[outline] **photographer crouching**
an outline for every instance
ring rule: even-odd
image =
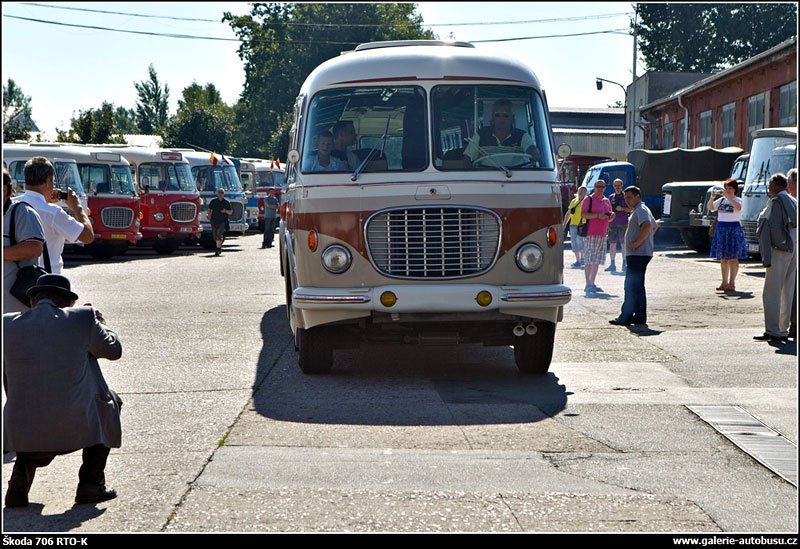
[[[64,275],[42,275],[28,293],[31,300],[31,309],[22,313],[8,313],[3,316],[4,343],[3,347],[4,381],[7,398],[4,410],[4,451],[16,450],[16,459],[5,497],[5,507],[23,507],[28,505],[28,495],[37,468],[47,466],[57,456],[81,450],[83,459],[75,499],[75,503],[96,503],[116,498],[116,491],[106,487],[104,472],[110,449],[121,447],[120,399],[106,384],[97,359],[117,360],[122,356],[121,344],[116,334],[105,326],[102,314],[90,306],[74,307],[78,296],[72,291],[69,280]]]

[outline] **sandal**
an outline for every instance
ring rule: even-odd
[[[736,290],[735,285],[731,284],[729,284],[724,291],[727,292],[735,292]]]
[[[723,283],[718,287],[715,289],[718,291],[727,291],[728,287],[728,285]]]

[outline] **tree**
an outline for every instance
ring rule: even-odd
[[[183,90],[182,99],[178,99],[178,110],[175,116],[171,117],[166,124],[162,135],[164,147],[199,147],[213,151],[228,152],[233,131],[234,120],[233,109],[224,103],[218,90],[211,82],[202,87],[195,82]]]
[[[120,106],[115,108],[115,114],[116,126],[120,132],[129,134],[138,133],[136,112],[134,109],[130,109]]]
[[[145,134],[155,134],[167,123],[168,113],[169,89],[167,83],[162,88],[153,65],[148,66],[149,80],[134,83],[138,97],[136,108],[137,126],[140,133]]]
[[[30,131],[32,123],[31,115],[30,96],[25,95],[13,79],[9,78],[7,85],[3,85],[3,142],[9,142],[20,139],[25,140],[30,139]]]
[[[636,3],[635,8],[638,18],[636,26],[641,54],[649,70],[668,71],[686,71],[709,72],[729,67],[762,52],[795,35],[797,26],[797,13],[795,4],[770,4],[766,3],[728,4]]]
[[[285,133],[287,116],[291,116],[293,103],[305,78],[317,65],[361,43],[382,40],[401,40],[435,38],[432,31],[422,29],[422,18],[415,14],[415,4],[369,3],[254,3],[250,15],[235,17],[226,12],[222,20],[228,22],[241,41],[239,55],[244,63],[246,81],[236,111],[237,132],[234,138],[234,152],[240,156],[285,157],[288,138],[274,135],[277,131]]]
[[[97,144],[118,143],[124,144],[126,141],[117,125],[117,115],[113,103],[103,102],[100,108],[81,111],[71,119],[71,126],[68,131],[56,130],[57,136],[56,141],[61,142],[93,143]]]

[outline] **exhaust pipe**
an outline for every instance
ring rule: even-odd
[[[525,333],[525,329],[520,321],[513,329],[513,334],[516,336],[523,336]]]
[[[526,334],[531,335],[535,335],[538,331],[537,327],[534,322],[530,322],[525,328],[525,330]]]

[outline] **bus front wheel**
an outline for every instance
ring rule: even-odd
[[[555,324],[550,322],[536,322],[537,332],[531,336],[527,334],[515,337],[514,354],[516,364],[520,372],[528,374],[546,374],[551,363],[554,345],[555,333]]]
[[[317,327],[308,329],[297,328],[296,336],[296,345],[298,349],[298,359],[300,368],[304,374],[310,375],[319,374],[326,374],[330,372],[333,362],[333,348],[332,343],[325,327]]]

